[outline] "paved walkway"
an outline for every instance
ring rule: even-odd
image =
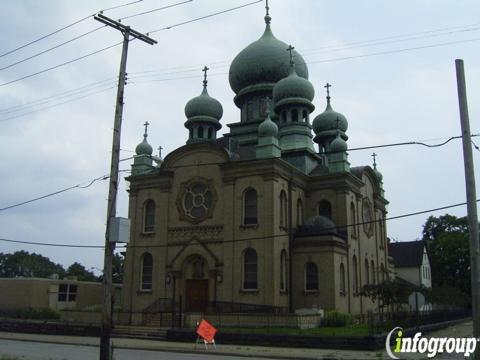
[[[155,351],[204,354],[207,352],[211,355],[231,355],[255,358],[298,359],[327,359],[331,360],[350,359],[362,360],[379,359],[390,359],[383,348],[376,351],[364,351],[296,348],[275,347],[226,345],[218,344],[216,349],[205,350],[203,346],[199,345],[196,349],[194,344],[175,342],[134,339],[128,339],[114,338],[113,343],[115,348],[128,349],[137,349]],[[48,343],[95,346],[96,348],[99,343],[99,338],[34,334],[12,333],[0,332],[0,339]],[[454,326],[431,333],[429,337],[472,337],[472,321],[454,325]],[[407,357],[413,359],[427,358],[425,354],[421,356]],[[447,357],[437,357],[452,359],[451,355]],[[402,358],[408,358],[403,355]]]

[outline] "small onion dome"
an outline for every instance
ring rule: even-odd
[[[259,39],[249,45],[238,54],[232,62],[229,71],[229,80],[232,90],[238,95],[242,90],[255,85],[268,85],[272,86],[282,79],[288,76],[290,68],[289,55],[285,50],[288,45],[274,36],[268,23],[267,24],[265,31]],[[305,61],[299,53],[294,50],[294,54],[296,61],[296,69],[298,76],[308,79],[308,70]]]
[[[135,150],[137,156],[138,155],[152,155],[153,151],[153,149],[151,145],[147,142],[147,137],[145,134],[144,137],[143,141],[139,144],[137,146]]]
[[[278,126],[271,120],[270,116],[270,112],[268,110],[266,119],[259,125],[258,130],[258,136],[261,137],[269,137],[269,136],[273,137],[277,137],[278,133]]]
[[[314,120],[312,124],[315,135],[325,131],[334,130],[341,130],[342,132],[346,132],[348,127],[348,121],[344,115],[333,110],[330,103],[330,101],[328,98],[327,105],[325,111],[317,116]]]
[[[283,100],[290,98],[296,98],[307,99],[309,103],[313,100],[315,93],[314,87],[308,80],[304,78],[299,76],[296,72],[295,67],[291,64],[289,75],[281,80],[274,86],[273,91],[273,99],[276,105],[277,105]]]
[[[302,227],[304,229],[307,231],[312,232],[330,231],[334,231],[336,230],[336,226],[332,220],[324,216],[316,215],[318,216],[309,217],[311,218],[307,219]]]
[[[214,122],[218,122],[222,118],[223,114],[223,110],[222,106],[219,101],[214,98],[210,97],[207,90],[205,85],[204,88],[200,96],[195,97],[188,102],[185,107],[185,113],[186,117],[190,120],[195,120],[196,117],[200,117],[204,120],[209,120]]]
[[[376,165],[374,165],[374,169],[373,169],[376,176],[379,182],[381,183],[383,179],[383,174],[379,171],[377,169]]]
[[[340,136],[340,132],[338,131],[337,130],[337,135],[335,139],[330,143],[329,151],[332,152],[338,153],[347,151],[348,147],[348,146],[345,140]]]

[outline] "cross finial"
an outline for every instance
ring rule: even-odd
[[[294,65],[294,61],[293,59],[294,57],[293,50],[296,48],[291,45],[289,45],[289,47],[287,49],[288,53],[289,51],[290,57],[290,65]]]
[[[265,5],[266,11],[266,15],[264,19],[265,19],[266,24],[270,24],[271,20],[271,18],[269,14],[269,2],[270,1],[266,0],[266,7]]]
[[[266,116],[267,118],[270,117],[270,105],[271,101],[270,97],[267,96],[265,99],[266,107]]]
[[[327,90],[327,100],[329,103],[330,99],[330,87],[332,87],[332,85],[327,82],[328,83],[324,86]]]
[[[144,124],[145,128],[144,137],[146,139],[148,135],[148,127],[150,124],[147,120]]]
[[[207,71],[210,70],[206,65],[202,70],[204,73],[204,78],[203,83],[204,87],[206,87],[208,82],[207,79]]]
[[[161,146],[158,147],[159,153],[159,158],[162,159],[162,153],[163,147]]]
[[[373,164],[375,170],[376,168],[376,157],[378,156],[375,152],[371,155],[373,159]]]

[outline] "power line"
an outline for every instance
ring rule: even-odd
[[[48,68],[25,76],[16,79],[0,84],[0,87],[4,86],[26,79],[58,68],[75,62],[99,53],[105,51],[123,43],[121,42],[106,47],[93,52],[71,60]],[[232,8],[197,18],[180,23],[164,28],[152,31],[147,34],[176,27],[197,21],[204,19],[235,10],[261,2],[262,0],[257,0],[257,1]],[[129,41],[133,41],[133,39]]]
[[[264,1],[262,0],[256,0],[256,1],[248,3],[235,7],[224,10],[203,16],[182,22],[165,27],[149,31],[148,34],[150,34],[166,30],[172,29],[172,28],[184,25],[205,19],[236,10],[249,6],[262,2]]]
[[[47,106],[34,110],[26,112],[1,119],[0,118],[0,122],[8,121],[14,119],[26,116],[35,113],[60,106],[69,103],[83,99],[91,96],[94,95],[105,92],[116,88],[116,85],[111,86],[108,83],[109,87],[105,88],[95,91],[87,93],[81,96],[78,96],[62,102]]]
[[[56,65],[42,70],[10,81],[0,84],[0,87],[8,85],[28,78],[53,70],[58,68],[75,62],[86,58],[107,50],[122,44],[122,42],[117,43],[100,49],[82,56]]]
[[[332,227],[323,229],[322,231],[327,231],[374,223],[383,221],[383,220],[387,221],[414,216],[457,207],[465,206],[467,202],[463,202],[431,209],[418,211],[404,214],[383,219],[369,221],[363,222],[346,224],[346,225]],[[87,245],[61,244],[15,240],[11,239],[0,238],[0,241],[32,245],[58,247],[81,248],[94,248],[103,249],[105,246]],[[246,241],[269,239],[290,236],[287,234],[271,234],[273,235],[252,237],[236,239],[228,239],[220,240],[220,242],[225,243],[245,242]],[[128,245],[122,248],[164,248],[171,245],[165,244],[148,244],[146,245]],[[479,202],[480,198],[476,200]]]
[[[0,53],[0,58],[13,53],[28,46],[38,42],[60,32],[67,29],[72,27],[90,18],[96,14],[93,13],[80,19],[72,23],[36,39],[18,47],[1,54]],[[111,7],[111,8],[104,9],[98,12],[103,12],[127,6],[143,1],[144,0],[138,0],[131,2]]]
[[[144,15],[158,11],[163,10],[181,5],[191,2],[193,2],[193,0],[187,0],[181,2],[161,7],[146,11],[131,15],[120,18],[122,20],[128,19],[139,16]]]
[[[101,26],[96,28],[73,38],[42,51],[33,55],[0,68],[0,71],[10,68],[27,61],[32,59],[49,52],[60,47],[70,43],[74,41],[84,37],[97,31],[105,27],[106,26]]]
[[[113,80],[117,78],[111,77],[99,81],[68,90],[55,94],[25,103],[12,106],[6,108],[0,109],[0,114],[5,114],[20,111],[24,108],[28,108],[33,107],[51,102],[61,98],[68,97],[73,95],[77,95],[86,91],[89,91],[95,88],[105,86],[107,82],[109,86],[111,84],[117,84]]]

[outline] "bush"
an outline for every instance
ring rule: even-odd
[[[327,312],[322,320],[322,326],[327,327],[339,327],[351,325],[353,320],[351,315],[349,314],[340,313],[340,312],[333,310],[335,311],[329,311]]]
[[[8,318],[23,319],[59,319],[60,317],[59,313],[54,310],[49,308],[39,309],[25,308],[27,309],[22,309],[10,310],[0,311],[0,316]]]

